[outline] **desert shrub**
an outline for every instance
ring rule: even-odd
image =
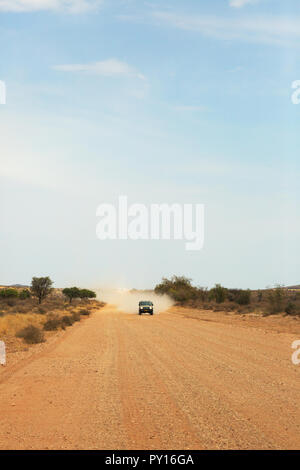
[[[278,285],[268,293],[268,313],[273,314],[279,313],[284,311],[284,305],[286,296],[286,292],[285,292],[283,287],[279,285]]]
[[[224,305],[223,308],[224,311],[226,312],[230,312],[232,310],[232,306],[228,305]]]
[[[0,289],[0,297],[5,298],[17,298],[18,296],[18,291],[16,289],[10,288],[3,288],[5,289]]]
[[[54,331],[58,329],[61,325],[61,320],[58,315],[49,315],[46,321],[43,326],[44,330],[49,331]]]
[[[288,315],[293,315],[297,314],[297,308],[296,304],[290,301],[289,301],[286,307],[285,308],[285,313]]]
[[[213,309],[213,311],[217,312],[224,311],[224,307],[218,306],[214,306]]]
[[[81,317],[79,313],[77,312],[73,312],[72,317],[73,321],[76,322],[81,320]]]
[[[183,276],[172,276],[171,279],[163,278],[161,283],[157,285],[154,290],[156,294],[166,294],[168,295],[177,302],[184,303],[197,298],[198,289],[191,284],[191,280]]]
[[[6,313],[10,315],[14,315],[20,313],[18,308],[14,306],[15,307],[10,307],[9,311],[8,309]]]
[[[210,290],[210,298],[215,300],[218,303],[222,303],[225,301],[227,294],[227,289],[223,287],[219,284],[216,284],[214,288]]]
[[[250,304],[251,298],[251,291],[249,290],[239,290],[236,300],[236,302],[240,305],[246,305]]]
[[[17,309],[18,313],[23,313],[23,314],[28,312],[28,308],[25,306],[18,306]]]
[[[43,303],[43,306],[51,311],[51,309],[59,308],[64,306],[65,300],[64,302],[64,298],[60,298],[51,297],[47,298],[46,298]]]
[[[227,298],[230,302],[234,302],[240,305],[247,305],[250,303],[251,299],[251,291],[249,290],[235,289],[228,289],[227,292]]]
[[[226,310],[229,311],[234,311],[236,309],[236,305],[228,305],[227,307],[226,305]]]
[[[19,294],[19,298],[22,300],[24,300],[31,297],[30,291],[27,289],[23,289]]]
[[[86,309],[82,309],[79,311],[80,315],[82,315],[86,316],[90,315],[90,311]]]
[[[23,338],[26,343],[31,344],[35,344],[40,343],[45,341],[43,331],[39,328],[33,325],[30,325],[17,332],[16,336],[20,338]]]
[[[228,301],[232,302],[236,302],[237,297],[239,292],[239,289],[228,289],[227,293],[227,297]]]
[[[68,326],[72,326],[74,322],[74,321],[71,316],[66,315],[61,318],[61,324],[65,326],[65,327]]]
[[[211,310],[212,309],[212,305],[207,303],[204,303],[202,307],[204,310]]]

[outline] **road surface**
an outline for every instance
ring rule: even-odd
[[[300,447],[299,367],[291,363],[291,343],[295,336],[228,324],[185,317],[175,310],[153,316],[118,313],[112,306],[107,306],[86,320],[70,328],[56,341],[11,371],[7,369],[0,377],[0,449],[279,449],[296,449]]]

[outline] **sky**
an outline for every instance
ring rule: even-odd
[[[32,276],[50,276],[58,287],[77,285],[89,287],[110,286],[151,288],[165,276],[186,275],[197,285],[212,287],[216,282],[229,287],[264,288],[278,283],[288,285],[300,283],[300,253],[298,245],[300,230],[299,151],[300,107],[292,103],[292,83],[300,78],[300,5],[298,0],[189,0],[183,1],[93,0],[0,0],[0,80],[6,83],[6,105],[0,104],[0,284],[29,284]],[[103,203],[117,204],[119,195],[127,195],[129,204],[177,203],[205,204],[204,245],[200,251],[185,251],[185,240],[98,240],[96,234],[96,208]]]

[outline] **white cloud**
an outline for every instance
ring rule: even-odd
[[[48,10],[53,11],[66,11],[72,13],[79,13],[95,9],[101,4],[103,0],[0,0],[0,11],[15,12],[24,12]]]
[[[242,40],[250,42],[278,45],[294,45],[299,44],[300,32],[300,18],[276,17],[259,17],[229,18],[214,16],[191,16],[159,11],[157,11],[152,15],[158,21],[172,26],[179,29],[198,32],[204,36],[228,40]]]
[[[81,72],[104,76],[109,77],[134,77],[143,80],[146,78],[133,67],[126,63],[113,58],[102,61],[85,64],[73,64],[57,65],[53,67],[56,70],[66,72]]]
[[[245,5],[258,3],[259,0],[230,0],[229,4],[230,4],[231,7],[238,8],[244,7]]]

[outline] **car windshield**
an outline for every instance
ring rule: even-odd
[[[148,305],[152,305],[151,306],[154,304],[150,301],[141,301],[140,300],[139,305],[146,305],[144,306]]]

